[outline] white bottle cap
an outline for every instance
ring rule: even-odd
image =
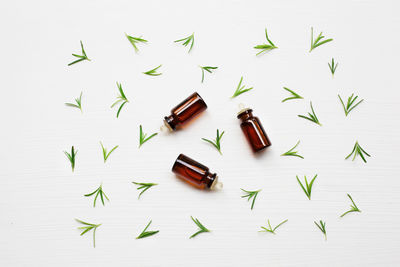
[[[221,190],[223,187],[223,183],[219,181],[218,180],[218,176],[216,176],[215,179],[212,184],[210,188],[212,190]]]

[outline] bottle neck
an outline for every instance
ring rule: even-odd
[[[174,131],[175,130],[177,125],[177,121],[174,117],[173,115],[169,115],[169,116],[164,117],[164,123],[170,131]]]
[[[245,109],[238,113],[238,114],[237,118],[241,120],[242,122],[249,119],[253,117],[252,110],[253,109]]]
[[[215,173],[213,174],[207,171],[205,179],[205,181],[207,188],[211,189],[213,185],[217,180],[217,174]]]

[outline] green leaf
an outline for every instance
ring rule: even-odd
[[[314,40],[313,33],[313,27],[311,27],[311,47],[309,51],[310,52],[314,49],[326,43],[333,41],[333,39],[328,39],[321,41],[321,40],[326,37],[322,35],[322,32],[320,33],[318,37]]]
[[[85,230],[80,233],[81,237],[83,235],[92,230],[93,230],[93,247],[95,247],[95,239],[96,231],[99,226],[101,226],[101,224],[94,224],[88,223],[78,219],[74,219],[79,223],[80,223],[87,226],[83,227],[78,227],[79,230]]]
[[[353,159],[351,160],[355,161],[353,160],[357,157],[355,156],[360,156],[365,163],[367,163],[367,162],[364,155],[370,157],[370,156],[359,144],[357,140],[353,148],[353,149],[350,154],[346,157],[344,158],[347,159],[352,155],[353,155]]]
[[[281,156],[293,156],[298,157],[304,159],[304,157],[300,155],[299,155],[297,151],[292,151],[299,145],[300,141],[301,140],[299,140],[294,147],[293,147],[288,151],[282,154]]]
[[[242,76],[237,87],[235,92],[234,93],[231,98],[237,97],[238,96],[253,89],[253,87],[247,88],[245,88],[244,84],[242,87],[243,76]]]
[[[137,239],[145,238],[153,235],[158,233],[159,231],[160,230],[154,231],[146,231],[152,222],[152,220],[150,220],[150,221],[145,228],[136,238]]]
[[[138,197],[139,200],[141,196],[145,191],[146,191],[153,186],[159,185],[155,183],[144,183],[132,182],[133,184],[138,185],[140,186],[136,189],[138,190],[143,189],[140,193]]]
[[[315,123],[319,125],[319,126],[323,126],[322,125],[319,121],[316,114],[315,113],[314,109],[313,108],[312,103],[310,100],[310,104],[312,112],[313,113],[308,113],[308,115],[309,117],[302,115],[298,115],[298,117],[306,119]]]
[[[254,191],[250,191],[242,189],[241,190],[245,193],[247,194],[240,196],[243,198],[247,197],[249,202],[252,198],[251,210],[253,209],[255,202],[256,198],[258,194],[261,190],[261,189]]]
[[[210,232],[210,230],[208,229],[202,224],[201,223],[197,218],[194,218],[191,216],[192,221],[199,227],[199,231],[198,231],[189,237],[190,239],[195,237],[196,236],[201,233]]]
[[[147,134],[144,134],[142,129],[142,125],[140,125],[139,130],[139,148],[146,142],[158,134],[159,133],[154,133],[148,137],[146,139]]]
[[[162,74],[163,73],[158,73],[157,70],[158,69],[163,65],[159,65],[159,66],[155,68],[148,71],[144,72],[143,73],[150,76],[158,76]]]
[[[72,62],[67,65],[70,66],[79,62],[84,61],[82,60],[86,60],[90,61],[90,59],[88,58],[84,49],[82,41],[80,41],[81,48],[82,54],[83,55],[72,54],[74,57],[79,58],[79,59]]]
[[[283,88],[283,89],[291,93],[293,95],[290,97],[286,98],[282,100],[282,103],[287,101],[289,100],[298,99],[302,99],[304,98],[292,90],[288,88],[284,87]]]
[[[188,53],[192,50],[194,43],[194,33],[191,33],[193,34],[189,36],[178,40],[173,41],[176,43],[181,42],[182,42],[182,45],[186,47],[186,46],[190,44],[190,49],[189,47]]]
[[[265,32],[266,38],[269,44],[263,44],[254,46],[254,49],[262,50],[255,55],[260,55],[260,54],[265,52],[270,51],[277,48],[271,40],[269,39],[267,31],[267,28],[265,28]]]
[[[224,136],[224,130],[220,135],[219,133],[219,129],[217,129],[217,132],[216,139],[213,141],[210,140],[205,138],[202,138],[202,140],[209,143],[215,147],[222,156],[221,147],[221,141],[223,134]]]

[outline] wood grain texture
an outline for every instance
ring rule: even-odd
[[[400,202],[399,162],[397,157],[400,132],[398,70],[400,40],[399,5],[396,1],[195,1],[41,1],[7,2],[0,11],[2,28],[1,103],[0,204],[0,266],[348,266],[399,266],[400,232],[398,225]],[[194,91],[198,91],[208,104],[209,110],[184,130],[171,135],[160,134],[138,149],[139,123],[149,133],[157,131],[169,110]],[[178,153],[184,153],[211,168],[225,184],[222,191],[205,193],[191,188],[176,178],[170,170]],[[260,157],[253,157],[235,116],[239,102],[251,107],[262,122],[273,145]],[[103,225],[97,231],[96,250],[92,246],[91,235],[80,237],[75,218]],[[337,95],[348,96],[354,92],[366,101],[345,117]],[[116,120],[116,110],[109,109],[117,94],[116,81],[121,82],[129,101]],[[92,208],[92,200],[82,196],[101,184],[111,202]],[[297,184],[296,176],[317,174],[310,202]],[[335,40],[309,52],[311,26]],[[370,155],[368,162],[344,160],[357,140]],[[257,58],[253,46],[265,42],[265,26],[271,39],[279,48]],[[200,138],[214,138],[216,127],[226,132],[222,141],[223,156]],[[262,189],[252,212],[248,202],[240,197],[241,189]],[[87,55],[93,60],[66,67],[73,60],[71,53],[80,52],[79,40],[83,41]],[[137,55],[123,32],[150,40]],[[257,232],[269,218],[274,225],[285,219],[290,220],[277,230],[277,235]],[[154,182],[160,184],[150,189],[138,201],[136,188],[130,181]],[[72,145],[78,149],[76,170],[73,174],[63,152]],[[323,127],[296,117],[309,111],[311,100]],[[192,52],[173,41],[195,31],[195,43]],[[134,240],[151,218],[153,230],[160,230],[159,234],[143,240]],[[189,216],[197,217],[212,232],[188,239],[197,229]],[[345,193],[351,194],[363,213],[338,217],[351,205]],[[253,90],[234,99],[230,99],[241,77]],[[305,159],[279,156],[299,140],[299,150]],[[64,105],[82,92],[83,114]],[[99,140],[109,147],[119,145],[104,165]],[[287,95],[284,86],[301,94],[305,99],[280,103]],[[149,78],[141,72],[163,63],[163,75]],[[321,219],[327,222],[327,242],[312,221]],[[213,74],[207,74],[202,84],[200,65],[219,66]],[[339,64],[335,77],[331,75],[327,64],[333,56]]]

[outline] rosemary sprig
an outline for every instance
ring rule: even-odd
[[[146,142],[158,134],[159,133],[154,133],[148,137],[146,139],[147,134],[145,133],[143,133],[142,126],[143,125],[140,125],[139,138],[139,148]]]
[[[134,48],[136,53],[137,52],[140,50],[138,49],[136,44],[141,43],[147,43],[148,41],[144,39],[143,39],[140,37],[135,37],[128,35],[125,32],[125,35]]]
[[[304,187],[297,175],[296,176],[298,182],[301,187],[308,198],[310,200],[311,200],[311,196],[312,188],[314,182],[318,175],[316,174],[313,179],[312,179],[310,183],[308,183],[306,175],[305,177],[304,175],[305,185]]]
[[[321,40],[326,37],[322,35],[322,32],[320,32],[320,33],[316,39],[314,41],[313,31],[313,27],[311,27],[311,47],[309,51],[310,52],[314,49],[326,43],[333,41],[333,39],[326,39],[322,41]]]
[[[208,139],[202,138],[202,140],[207,142],[213,145],[218,151],[222,156],[221,147],[221,142],[220,144],[223,134],[224,136],[224,131],[222,131],[221,136],[219,133],[219,129],[217,129],[217,133],[216,138],[214,141],[212,141]]]
[[[261,232],[268,232],[273,234],[277,234],[275,232],[275,230],[278,228],[283,224],[287,222],[289,220],[287,219],[283,221],[273,228],[272,227],[268,218],[268,227],[270,228],[267,228],[263,226],[260,227],[264,230],[258,231]]]
[[[282,103],[287,101],[289,100],[298,99],[302,99],[304,98],[292,90],[288,88],[284,87],[283,88],[283,89],[291,93],[293,95],[290,97],[286,98],[282,100]]]
[[[122,87],[121,83],[117,83],[119,82],[116,83],[120,94],[117,98],[117,99],[111,106],[112,109],[113,107],[121,102],[123,102],[122,103],[119,108],[117,112],[116,117],[118,118],[121,111],[124,105],[129,102],[129,101],[125,95],[123,90]]]
[[[82,221],[78,219],[74,219],[78,222],[86,226],[78,227],[78,229],[83,230],[80,235],[82,235],[81,236],[90,231],[93,230],[93,247],[95,247],[95,234],[98,227],[102,225],[100,224],[93,224]]]
[[[315,221],[314,220],[315,225],[319,228],[324,235],[325,236],[325,240],[327,240],[326,227],[326,222],[324,222],[321,220],[320,219],[319,224]]]
[[[153,235],[158,233],[159,231],[160,230],[154,231],[146,231],[148,227],[149,227],[152,222],[152,220],[150,220],[150,221],[141,233],[135,238],[138,239],[145,238]]]
[[[315,113],[314,109],[313,108],[311,100],[310,103],[312,114],[309,112],[308,113],[309,117],[302,115],[298,115],[298,117],[306,119],[315,123],[319,125],[319,126],[323,126],[322,125],[319,121],[316,114]]]
[[[108,158],[113,151],[118,148],[118,145],[114,147],[108,152],[107,153],[107,149],[103,146],[102,142],[100,142],[102,149],[104,161],[104,164]]]
[[[278,48],[274,44],[269,38],[267,32],[267,28],[265,28],[265,32],[266,38],[269,44],[263,44],[254,46],[254,49],[257,49],[262,50],[255,55],[258,55],[264,52],[272,50]]]
[[[192,50],[194,43],[194,33],[191,34],[193,35],[188,36],[188,37],[173,41],[176,43],[181,42],[182,42],[182,45],[186,47],[186,46],[190,44],[190,49],[189,47],[188,53]]]
[[[253,209],[255,202],[256,198],[258,194],[261,190],[262,189],[260,189],[256,191],[249,191],[242,189],[241,190],[245,193],[247,194],[240,197],[244,198],[247,197],[249,202],[251,198],[252,199],[253,199],[251,206],[251,210]]]
[[[76,155],[78,151],[78,150],[73,149],[75,148],[74,147],[73,145],[71,148],[71,153],[69,153],[65,151],[64,152],[65,156],[66,155],[70,162],[72,170],[72,172],[74,172],[75,164]]]
[[[293,156],[298,157],[304,159],[304,157],[296,153],[299,153],[296,151],[292,151],[299,145],[300,141],[301,140],[299,140],[294,147],[293,147],[288,151],[282,154],[281,156]]]
[[[81,113],[82,111],[83,113],[81,104],[82,96],[82,91],[79,97],[80,98],[75,98],[75,100],[76,104],[70,103],[65,103],[66,106],[72,107],[80,109]]]
[[[143,189],[140,193],[138,197],[139,200],[140,198],[140,196],[146,191],[153,186],[159,185],[155,183],[145,183],[131,182],[134,184],[140,186],[136,189],[139,190]]]
[[[353,160],[352,158],[353,162],[355,158],[358,154],[366,164],[366,162],[367,162],[365,158],[364,154],[369,157],[371,156],[359,145],[358,141],[357,140],[354,146],[352,152],[344,159],[348,159],[352,154],[353,156]]]
[[[92,196],[92,195],[96,194],[94,199],[93,206],[94,207],[96,206],[96,202],[99,195],[101,200],[101,201],[104,207],[105,206],[104,199],[104,198],[108,200],[106,201],[109,201],[109,199],[104,192],[102,188],[102,183],[96,190],[91,193],[83,195],[86,197]]]
[[[346,116],[348,116],[349,113],[362,102],[363,102],[364,99],[361,99],[359,102],[355,103],[355,102],[358,97],[359,96],[355,96],[354,98],[354,93],[349,97],[348,97],[346,105],[344,103],[339,94],[338,96],[340,101],[342,105]]]
[[[68,66],[70,66],[77,63],[82,61],[85,60],[91,61],[87,56],[85,51],[83,45],[82,41],[80,41],[81,47],[82,55],[72,54],[74,57],[78,58],[78,59],[68,64]]]
[[[159,66],[155,68],[148,71],[144,72],[143,73],[150,76],[158,76],[162,74],[163,73],[158,73],[157,70],[158,69],[163,65],[159,65]]]
[[[203,84],[204,78],[204,71],[207,71],[208,73],[212,73],[212,70],[218,69],[218,67],[206,66],[199,66],[201,69],[202,73],[202,77],[201,81]]]
[[[238,96],[243,93],[244,93],[253,89],[253,87],[247,88],[245,90],[245,85],[242,86],[242,84],[243,76],[242,76],[236,90],[231,98],[237,97]]]
[[[191,216],[192,221],[201,229],[189,237],[190,239],[193,238],[199,234],[207,232],[210,232],[210,230],[208,229],[202,224],[201,223],[197,218],[194,218]]]
[[[342,217],[349,213],[354,212],[360,212],[362,211],[358,208],[350,195],[351,194],[347,194],[347,195],[350,199],[352,203],[352,205],[350,205],[351,209],[343,213],[340,217]]]
[[[334,77],[335,72],[338,65],[338,63],[335,64],[334,59],[333,57],[330,64],[328,61],[328,65],[330,70],[332,74],[332,77]]]

